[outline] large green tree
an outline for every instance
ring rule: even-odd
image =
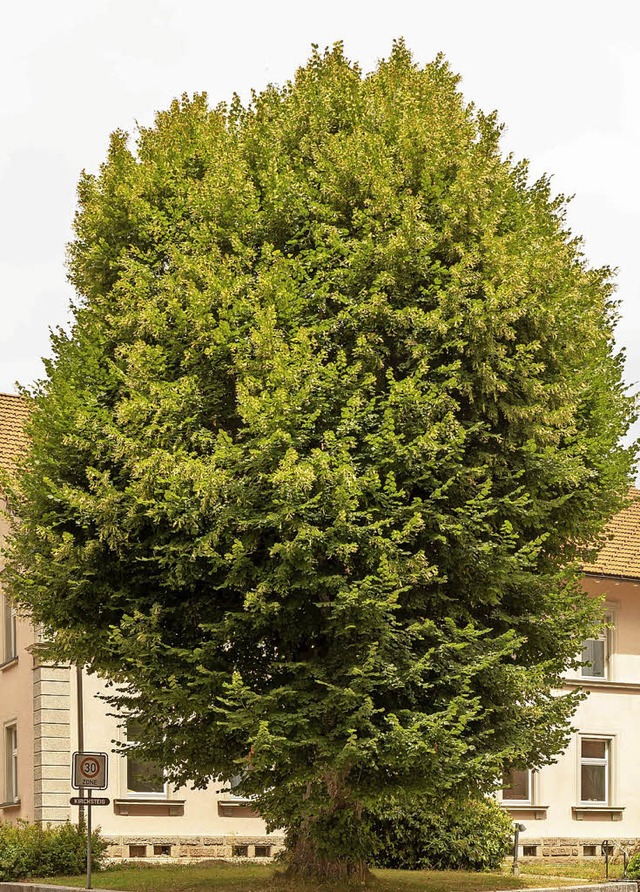
[[[54,656],[83,664],[117,682],[113,701],[139,716],[146,754],[161,761],[177,781],[240,778],[271,825],[288,829],[292,869],[362,876],[369,847],[367,809],[388,793],[454,796],[491,789],[505,764],[542,765],[563,747],[575,698],[554,695],[561,674],[597,621],[597,609],[580,591],[574,567],[618,505],[628,483],[633,454],[619,445],[633,412],[612,343],[615,315],[610,270],[590,268],[546,179],[530,184],[526,166],[500,153],[500,125],[464,102],[456,78],[442,58],[420,69],[402,43],[367,77],[345,59],[341,47],[313,55],[291,84],[210,110],[203,95],[176,101],[131,143],[117,131],[98,175],[83,175],[68,267],[77,293],[72,329],[56,334],[46,377],[32,392],[31,448],[12,496],[18,513],[6,575],[12,594],[47,631]]]

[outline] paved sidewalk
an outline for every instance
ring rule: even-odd
[[[619,880],[607,882],[597,883],[585,885],[550,887],[529,888],[513,890],[502,890],[502,892],[639,892],[639,884],[634,880]],[[0,884],[0,891],[2,888],[2,884]]]

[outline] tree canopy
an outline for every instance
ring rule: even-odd
[[[294,859],[320,869],[334,858],[357,874],[368,849],[366,809],[388,793],[446,796],[493,789],[504,765],[541,765],[562,748],[576,695],[556,696],[560,676],[598,621],[597,605],[580,592],[576,567],[622,499],[629,481],[634,449],[619,446],[634,412],[613,344],[615,309],[611,271],[591,268],[546,177],[531,184],[526,164],[502,155],[498,120],[465,103],[456,77],[442,58],[420,68],[402,42],[367,76],[345,58],[341,46],[313,54],[291,83],[212,109],[203,94],[174,102],[134,138],[117,131],[98,175],[83,174],[68,269],[77,293],[71,330],[56,332],[46,378],[34,388],[30,448],[12,496],[18,513],[5,574],[12,594],[46,630],[53,653],[114,679],[113,701],[140,717],[145,754],[164,763],[176,782],[241,778],[240,791],[255,796],[270,826],[286,827]]]

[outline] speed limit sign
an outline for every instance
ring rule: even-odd
[[[103,752],[74,752],[73,757],[72,784],[73,789],[92,789],[103,790],[107,788],[108,778],[108,755]]]

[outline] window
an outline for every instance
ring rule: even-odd
[[[593,738],[581,737],[580,742],[580,799],[582,803],[597,804],[607,804],[609,799],[610,769],[610,740],[605,738]]]
[[[595,678],[606,678],[607,658],[606,638],[604,636],[596,639],[588,639],[583,643],[581,659],[583,663],[581,670],[582,677]]]
[[[0,599],[2,607],[2,649],[0,662],[9,662],[15,658],[17,654],[16,643],[16,613],[15,609],[8,599],[4,595],[0,595]]]
[[[581,660],[583,664],[581,668],[581,676],[585,678],[607,679],[609,672],[609,659],[611,648],[612,637],[610,628],[604,628],[598,637],[585,640],[582,646]],[[613,615],[608,613],[605,620],[610,627],[613,621]]]
[[[596,857],[598,854],[598,850],[597,852],[598,846],[589,844],[583,846],[583,857]]]
[[[537,857],[538,853],[538,847],[535,845],[523,845],[523,857]]]
[[[254,845],[255,858],[271,858],[271,845]]]
[[[245,777],[241,773],[230,778],[228,782],[228,790],[225,790],[225,797],[226,801],[232,801],[240,803],[248,803],[252,797],[244,795],[240,795],[235,792]]]
[[[531,792],[532,788],[532,780],[530,770],[512,769],[503,773],[502,802],[517,802],[523,804],[530,804],[532,800]]]
[[[248,857],[248,845],[233,845],[232,848],[232,853],[233,857],[241,857],[245,858]]]
[[[5,746],[5,802],[10,803],[18,802],[19,798],[18,783],[18,751],[17,728],[16,724],[5,726],[4,740]]]
[[[157,763],[139,758],[134,755],[127,755],[126,759],[127,765],[127,795],[132,797],[141,796],[146,797],[166,795],[166,786],[163,775],[163,770]],[[138,737],[137,731],[139,727],[135,719],[127,719],[127,739],[128,743],[134,743]]]

